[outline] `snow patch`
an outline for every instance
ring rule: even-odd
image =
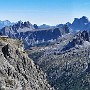
[[[85,48],[86,47],[90,46],[90,42],[86,41],[85,40],[83,44]]]

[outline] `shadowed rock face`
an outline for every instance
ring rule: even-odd
[[[38,29],[38,28],[37,24],[34,24],[34,28],[37,29]]]
[[[82,31],[84,32],[78,32],[72,41],[70,41],[62,50],[62,51],[65,50],[63,51],[68,50],[71,48],[75,47],[75,45],[81,45],[85,42],[83,41],[88,41],[89,43],[89,33],[86,31]]]
[[[15,40],[7,38],[0,37],[0,90],[55,90],[51,88],[46,79],[46,75],[42,72],[38,66],[37,67],[29,57],[28,59],[28,55],[22,50],[22,42],[18,40]]]
[[[61,28],[63,28],[62,33],[64,34],[69,33],[69,29],[67,25],[66,24]]]
[[[87,31],[83,31],[81,34],[81,38],[85,41],[89,41],[89,35]]]

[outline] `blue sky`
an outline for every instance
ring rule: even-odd
[[[43,23],[49,24],[51,25],[55,25],[61,23],[71,22],[75,19],[74,18],[78,17],[79,18],[83,16],[88,16],[86,17],[90,18],[90,0],[0,0],[0,20],[7,20],[7,19],[14,22],[21,20],[24,21],[30,21],[31,23],[35,23],[39,25]]]

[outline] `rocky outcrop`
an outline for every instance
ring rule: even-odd
[[[33,61],[29,58],[28,57],[28,56],[23,49],[22,41],[18,40],[8,39],[10,38],[4,37],[0,37],[0,90],[55,90],[51,88],[46,79],[46,76],[39,67],[35,65]]]
[[[69,41],[69,43],[65,46],[64,47],[62,50],[63,51],[69,50],[71,48],[75,47],[77,45],[83,45],[86,40],[89,44],[89,33],[86,31],[84,31],[80,32],[82,31],[79,32],[75,35],[71,41]]]
[[[87,31],[83,31],[81,34],[81,38],[85,41],[89,41],[89,33]]]

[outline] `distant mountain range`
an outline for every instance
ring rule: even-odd
[[[34,25],[29,22],[30,21],[25,22],[19,21],[16,23],[12,23],[9,21],[8,20],[4,21],[0,21],[0,28],[3,28],[0,30],[2,34],[2,35],[6,35],[12,38],[24,39],[23,40],[26,46],[24,47],[28,47],[44,43],[44,44],[48,42],[53,42],[51,41],[56,40],[63,35],[69,33],[70,31],[74,32],[86,30],[90,31],[90,22],[87,17],[84,16],[80,18],[75,18],[72,24],[68,22],[65,24],[59,24],[55,26],[51,26],[44,24],[40,26],[39,26],[36,24],[34,24]]]
[[[7,26],[3,28],[0,30],[3,36],[4,35],[9,36],[9,37],[18,39],[22,39],[23,40],[25,44],[24,43],[25,47],[25,48],[29,48],[31,46],[39,45],[43,43],[45,44],[49,42],[53,42],[51,41],[56,40],[63,35],[67,33],[69,33],[69,29],[68,29],[67,25],[63,25],[63,27],[59,27],[58,29],[58,27],[48,28],[38,28],[38,26],[36,24],[32,25],[29,21],[25,22],[23,22],[19,21],[19,22],[11,26]]]
[[[75,32],[79,31],[82,30],[80,31],[86,30],[90,31],[90,22],[86,16],[84,16],[80,18],[75,18],[73,22],[73,23],[66,22],[68,23],[66,23],[69,28],[70,28]],[[57,25],[57,27],[62,27],[63,25],[64,24],[61,24]]]
[[[69,27],[73,30],[75,31],[84,30],[90,30],[90,22],[86,16],[84,16],[80,18],[74,18],[74,19],[73,23],[68,22],[66,23],[68,27]],[[41,24],[43,25],[38,26],[35,24],[33,25],[35,29],[39,28],[40,29],[47,29],[55,27],[61,27],[65,24],[59,24],[55,26],[51,26],[46,24]],[[8,20],[4,20],[6,21],[0,21],[0,29],[6,26],[11,26],[15,24],[15,22],[13,22],[13,23]],[[18,21],[21,22],[23,21]]]
[[[40,25],[39,28],[50,28],[52,26],[44,24],[42,25]]]
[[[11,22],[8,20],[1,21],[0,19],[0,29],[6,26],[11,26],[15,24],[14,22]]]

